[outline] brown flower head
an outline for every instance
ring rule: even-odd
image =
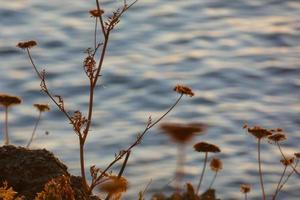
[[[271,131],[266,129],[259,126],[253,126],[255,127],[250,127],[247,129],[249,133],[256,137],[257,139],[261,139],[269,136],[273,134],[272,133]]]
[[[37,108],[39,110],[37,111],[44,112],[51,110],[50,109],[49,105],[47,104],[34,104],[33,106]]]
[[[204,142],[200,142],[194,145],[194,147],[195,151],[200,152],[209,152],[214,153],[221,152],[220,148],[217,146],[216,145]]]
[[[104,10],[99,9],[101,10],[95,9],[94,10],[90,10],[89,13],[90,13],[92,17],[100,17],[103,13],[104,15]]]
[[[163,123],[160,127],[161,129],[171,137],[171,139],[178,143],[185,143],[189,141],[193,138],[196,133],[202,133],[206,130],[207,126],[205,124],[199,123],[190,123],[186,124],[180,123]]]
[[[37,42],[33,40],[29,40],[31,41],[20,42],[17,44],[17,48],[18,47],[22,49],[28,49],[33,47],[37,45]]]
[[[223,164],[221,160],[217,158],[213,158],[210,163],[210,166],[211,170],[217,172],[223,169]]]
[[[300,152],[298,152],[294,153],[294,154],[296,158],[300,158]]]
[[[186,86],[180,85],[176,85],[174,89],[174,91],[176,91],[178,93],[192,97],[193,95],[194,97],[194,93],[191,88],[190,88]]]
[[[22,101],[20,97],[7,94],[4,94],[0,93],[0,105],[4,106],[5,107],[9,107],[15,105],[21,104]]]
[[[294,157],[286,157],[280,160],[280,161],[284,166],[288,166],[294,163]]]
[[[250,192],[251,190],[251,186],[248,184],[244,184],[240,185],[240,191],[245,194]]]
[[[126,191],[128,187],[128,182],[124,177],[120,177],[111,175],[108,180],[101,184],[99,187],[100,190],[109,194],[114,195],[121,193]]]
[[[281,133],[277,133],[275,134],[274,134],[268,137],[268,139],[272,142],[278,142],[283,141],[287,139],[285,135],[286,134]]]

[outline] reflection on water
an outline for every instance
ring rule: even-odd
[[[130,144],[144,127],[149,115],[155,118],[177,98],[172,89],[175,84],[183,83],[192,87],[196,94],[194,98],[185,98],[166,121],[203,122],[209,124],[208,133],[195,139],[187,150],[187,180],[196,184],[194,177],[200,173],[201,165],[199,156],[193,152],[192,145],[200,140],[217,143],[221,148],[224,167],[215,184],[218,189],[218,196],[223,199],[240,199],[239,184],[246,181],[253,185],[253,196],[260,195],[257,173],[255,143],[241,128],[244,122],[263,125],[267,127],[282,127],[286,132],[289,139],[284,145],[290,153],[296,151],[300,138],[298,132],[299,128],[300,96],[299,68],[300,42],[300,2],[291,0],[281,1],[277,0],[253,1],[191,0],[187,1],[156,0],[152,1],[141,1],[129,12],[125,15],[118,27],[113,33],[99,87],[95,99],[95,119],[86,149],[87,166],[95,164],[103,168],[113,157],[114,153]],[[30,135],[36,114],[30,105],[37,102],[49,102],[47,98],[39,92],[39,84],[23,52],[14,47],[20,40],[35,39],[40,45],[32,51],[39,66],[47,69],[49,86],[57,93],[64,96],[67,108],[71,110],[87,110],[88,83],[82,69],[85,48],[92,46],[93,21],[86,12],[95,6],[93,1],[87,2],[82,0],[48,1],[29,0],[11,1],[0,0],[1,5],[0,10],[0,61],[2,69],[0,91],[16,94],[23,98],[24,104],[12,110],[10,124],[13,144],[23,145]],[[154,179],[148,193],[159,190],[172,178],[175,168],[176,147],[157,129],[153,129],[140,146],[132,154],[126,174],[131,183],[131,188],[127,195],[127,200],[136,197],[137,191],[142,190],[149,180]],[[72,173],[79,174],[77,139],[64,116],[55,109],[43,118],[38,131],[38,137],[32,146],[36,148],[47,148],[53,151],[69,165]],[[269,145],[263,145],[263,169],[267,172],[265,178],[268,193],[273,192],[273,187],[280,175],[279,155],[276,149]],[[289,199],[297,199],[299,184],[296,177],[290,179],[285,191],[289,192]],[[105,1],[108,11],[114,7],[111,1]],[[204,178],[208,182],[212,179],[211,174]],[[49,131],[49,137],[44,134],[45,130]],[[284,198],[287,193],[283,192],[280,197]]]

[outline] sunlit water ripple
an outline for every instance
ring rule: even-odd
[[[254,188],[250,196],[254,199],[260,199],[256,159],[255,140],[241,129],[243,123],[258,124],[268,127],[282,127],[286,132],[289,139],[285,144],[288,154],[299,150],[300,88],[300,2],[295,0],[253,0],[249,1],[199,0],[180,1],[176,0],[139,1],[134,8],[123,17],[118,27],[112,34],[99,87],[95,99],[94,123],[86,147],[86,158],[87,166],[95,164],[102,168],[113,159],[113,154],[133,143],[137,133],[143,130],[149,114],[155,119],[175,101],[178,96],[172,91],[174,84],[181,83],[191,86],[197,95],[193,98],[185,98],[165,121],[204,122],[209,125],[208,134],[196,138],[194,142],[203,140],[217,144],[223,149],[219,157],[223,159],[224,169],[216,180],[217,195],[222,199],[242,199],[238,185],[248,181]],[[94,1],[74,0],[59,1],[19,0],[12,1],[0,0],[0,51],[1,79],[0,91],[12,93],[21,96],[24,101],[22,106],[14,107],[10,113],[10,130],[13,144],[23,145],[29,137],[37,113],[31,107],[34,102],[50,102],[39,90],[39,83],[24,53],[14,46],[20,41],[34,38],[40,45],[32,51],[39,66],[47,70],[47,80],[50,88],[56,93],[64,96],[67,108],[71,110],[87,110],[88,83],[82,69],[83,51],[92,45],[93,21],[86,12],[94,7]],[[171,192],[173,189],[164,185],[173,177],[176,160],[176,147],[155,127],[132,154],[126,173],[131,185],[130,189],[126,195],[126,199],[136,199],[137,192],[145,187],[151,178],[153,181],[148,191],[148,195],[155,191],[167,190]],[[78,142],[76,137],[64,116],[52,105],[53,109],[50,113],[45,114],[38,130],[38,137],[33,144],[33,148],[46,148],[51,150],[69,165],[71,173],[79,175]],[[263,151],[266,191],[272,193],[279,178],[282,168],[279,163],[280,156],[275,147],[265,144],[261,147]],[[192,145],[187,150],[186,180],[196,184],[203,156],[193,152]],[[280,197],[282,199],[299,199],[299,177],[292,177]],[[116,5],[106,0],[107,13]],[[212,179],[212,172],[205,177],[206,183]],[[44,134],[45,130],[50,132],[49,137]]]

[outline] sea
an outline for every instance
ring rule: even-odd
[[[248,195],[249,199],[262,199],[258,173],[257,152],[257,140],[242,127],[246,123],[250,126],[258,125],[269,129],[282,128],[288,139],[281,144],[286,156],[300,151],[300,0],[140,0],[122,16],[119,23],[111,33],[101,74],[94,96],[93,119],[85,147],[86,174],[90,182],[89,167],[93,165],[103,169],[115,158],[115,154],[131,145],[145,128],[149,117],[154,121],[166,112],[180,95],[172,90],[178,84],[190,86],[195,94],[194,98],[185,95],[179,103],[160,123],[205,123],[208,127],[206,132],[195,136],[185,149],[185,173],[181,184],[184,189],[186,181],[196,186],[199,180],[205,154],[194,151],[193,145],[201,140],[220,146],[221,153],[207,155],[210,161],[214,156],[222,160],[223,168],[218,174],[213,186],[219,199],[244,199],[239,186],[246,183],[251,185],[252,189]],[[51,94],[63,96],[65,109],[71,114],[77,110],[87,115],[89,94],[89,82],[83,68],[83,61],[86,56],[85,49],[94,47],[94,34],[95,18],[90,17],[89,10],[97,8],[94,0],[53,0],[49,1],[31,0],[0,0],[0,92],[21,96],[23,104],[9,108],[9,131],[11,143],[18,146],[24,146],[29,139],[39,112],[31,105],[38,103],[49,103],[51,112],[43,113],[31,149],[45,148],[53,152],[62,161],[68,165],[69,172],[75,175],[80,175],[78,138],[68,120],[41,90],[40,82],[31,65],[25,51],[15,47],[19,41],[36,40],[38,45],[30,50],[39,70],[45,70],[47,85]],[[175,191],[173,179],[176,166],[178,145],[172,141],[163,133],[159,124],[149,130],[139,145],[133,148],[124,173],[130,186],[123,196],[125,200],[138,199],[138,191],[144,191],[145,199],[150,199],[155,192],[170,194]],[[266,192],[269,198],[273,195],[284,168],[280,162],[281,156],[276,146],[263,139],[261,149],[263,178]],[[280,192],[277,199],[296,200],[300,198],[300,183],[298,175],[293,174]],[[102,0],[101,6],[104,10],[104,21],[114,11],[124,3],[120,0]],[[206,191],[215,173],[207,166],[200,192]],[[1,108],[0,138],[2,141],[4,126],[4,109]],[[117,174],[122,164],[121,160],[111,169],[112,173]],[[98,28],[97,38],[101,43],[101,33]],[[96,188],[94,192],[104,197]],[[291,168],[287,168],[286,174],[291,173]]]

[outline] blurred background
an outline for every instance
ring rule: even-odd
[[[158,0],[146,1],[140,0],[132,9],[125,14],[120,23],[111,35],[108,51],[95,99],[94,120],[86,146],[86,166],[96,165],[104,168],[114,157],[114,153],[128,146],[136,139],[136,135],[143,130],[149,116],[156,120],[179,96],[172,89],[178,83],[192,87],[196,95],[192,98],[185,97],[164,122],[205,122],[209,127],[206,134],[195,138],[187,148],[185,180],[196,185],[202,168],[203,155],[195,152],[192,147],[195,142],[206,141],[218,145],[222,151],[218,156],[224,162],[224,168],[220,173],[214,185],[217,190],[217,196],[222,199],[242,199],[239,187],[240,183],[250,183],[254,191],[248,196],[252,199],[261,199],[257,169],[256,140],[242,129],[244,123],[261,125],[267,128],[283,127],[288,139],[283,145],[287,155],[299,150],[300,98],[300,2],[296,0],[191,0],[187,1],[175,0]],[[93,46],[94,18],[90,17],[88,11],[95,8],[95,2],[83,0],[53,0],[49,1],[31,0],[0,0],[0,81],[0,91],[17,95],[23,98],[23,105],[14,107],[10,111],[9,129],[12,143],[16,145],[25,145],[29,138],[38,113],[32,106],[33,103],[50,103],[52,111],[44,114],[31,148],[46,148],[52,151],[68,165],[71,173],[79,175],[79,159],[77,138],[67,120],[40,90],[39,82],[24,52],[14,46],[20,41],[35,39],[39,45],[31,51],[40,69],[46,69],[48,85],[52,92],[64,96],[66,108],[70,111],[79,110],[86,114],[88,95],[88,82],[82,67],[85,49]],[[125,175],[129,180],[131,186],[124,199],[136,199],[138,191],[142,190],[152,178],[152,182],[147,193],[148,197],[154,192],[175,190],[166,184],[173,178],[176,165],[177,148],[159,128],[153,128],[143,140],[142,144],[132,152]],[[275,146],[264,142],[262,148],[262,153],[264,177],[267,193],[273,192],[282,172],[283,168],[279,161],[281,158]],[[293,176],[280,194],[280,199],[297,200],[300,195],[300,186],[299,177]],[[106,0],[101,2],[107,15],[124,1]],[[202,188],[204,190],[214,175],[208,170]],[[1,140],[3,136],[3,123],[1,123]]]

